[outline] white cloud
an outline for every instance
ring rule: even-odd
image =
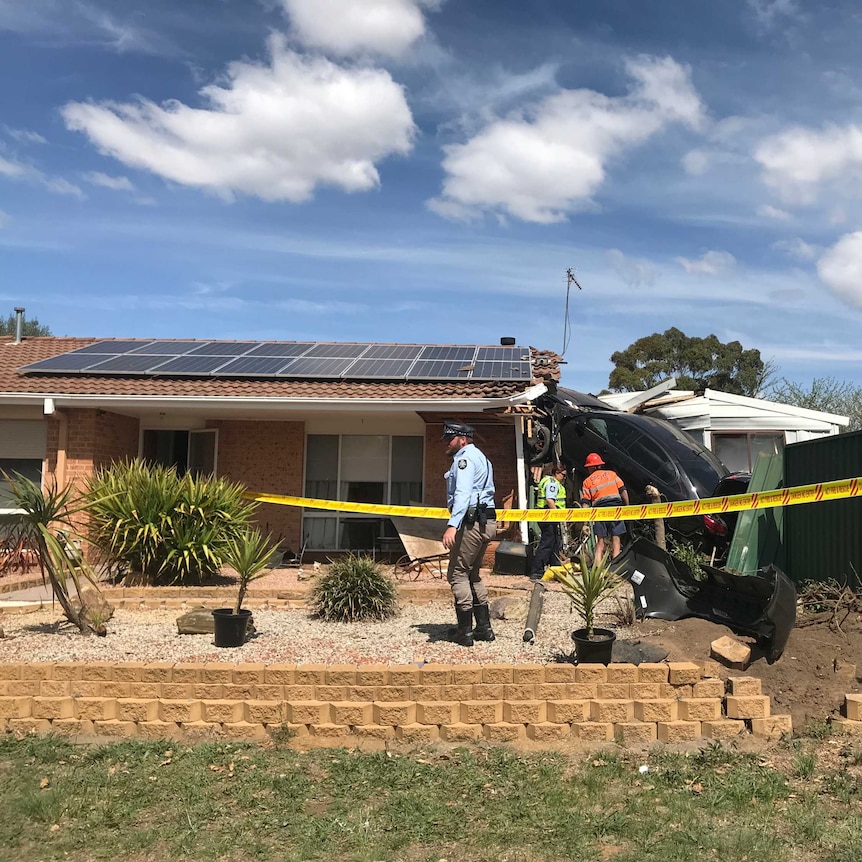
[[[568,213],[586,207],[604,180],[608,160],[641,143],[673,121],[696,127],[703,121],[703,107],[690,79],[690,71],[670,58],[641,57],[626,64],[634,83],[629,96],[609,97],[591,90],[566,90],[549,97],[525,112],[492,122],[468,142],[447,147],[443,165],[447,173],[441,196],[428,204],[432,210],[445,217],[472,218],[485,212],[510,214],[525,221],[548,223],[564,220]]]
[[[306,47],[322,49],[343,56],[371,52],[399,57],[426,32],[423,8],[438,8],[439,0],[327,0],[280,0],[290,18],[294,34]]]
[[[847,304],[862,309],[862,230],[842,236],[832,248],[828,249],[818,261],[817,269],[820,279],[837,297]]]
[[[805,261],[812,260],[822,251],[821,247],[806,242],[800,238],[797,237],[789,239],[776,241],[771,247],[782,252],[793,258]]]
[[[72,196],[81,199],[85,197],[84,193],[80,187],[63,178],[53,178],[40,175],[38,179],[41,185],[53,193]]]
[[[0,175],[16,178],[25,176],[30,170],[28,166],[6,159],[0,155]]]
[[[68,103],[61,111],[68,128],[85,133],[101,152],[133,167],[146,169],[171,181],[208,190],[230,198],[236,192],[270,201],[285,200],[300,202],[309,199],[318,184],[334,186],[349,192],[370,190],[380,184],[375,162],[391,154],[405,154],[411,150],[415,128],[402,88],[384,70],[364,68],[344,69],[321,57],[302,56],[287,48],[284,38],[276,34],[269,39],[270,63],[234,62],[228,66],[226,85],[210,84],[199,91],[207,107],[194,108],[173,100],[161,106],[143,98],[135,103]]]
[[[40,0],[28,2],[21,0],[0,0],[0,30],[46,38],[62,44],[74,44],[80,47],[82,41],[121,53],[132,52],[150,54],[177,53],[177,48],[169,43],[161,33],[138,26],[129,20],[122,20],[104,9],[97,3],[84,0]]]
[[[757,215],[766,218],[785,221],[790,219],[791,215],[785,210],[769,205],[763,205],[757,208]]]
[[[722,251],[709,250],[700,259],[690,259],[682,257],[678,257],[674,260],[689,273],[696,274],[717,275],[726,271],[735,265],[736,260],[732,254]]]
[[[135,187],[131,181],[125,176],[111,176],[101,172],[95,171],[84,174],[84,179],[88,182],[94,185],[117,191],[133,191]]]
[[[792,18],[798,17],[800,13],[796,0],[747,0],[748,5],[752,9],[759,23],[766,28],[773,26],[777,19],[782,16]]]
[[[764,180],[785,200],[792,203],[812,203],[816,198],[820,186],[831,183],[836,190],[843,188],[846,192],[857,188],[862,177],[862,127],[853,124],[841,127],[832,125],[819,130],[802,127],[792,128],[763,140],[755,149],[754,158],[762,167]]]
[[[12,128],[4,125],[4,129],[8,136],[12,138],[16,141],[23,144],[43,144],[47,143],[46,139],[40,134],[34,131],[24,129]]]
[[[80,198],[84,197],[82,189],[63,178],[50,177],[31,165],[9,160],[0,155],[0,175],[15,179],[19,179],[40,185],[52,193],[70,195]]]
[[[608,252],[608,260],[626,284],[630,286],[651,286],[655,284],[656,278],[656,271],[654,266],[649,260],[630,258],[618,249],[613,249]]]

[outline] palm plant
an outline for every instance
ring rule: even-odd
[[[54,481],[45,491],[21,474],[4,475],[11,489],[15,507],[20,510],[19,523],[20,535],[28,545],[36,550],[43,583],[49,584],[67,619],[85,633],[98,624],[87,618],[81,598],[83,581],[96,586],[95,574],[73,542],[79,536],[74,521],[84,510],[84,504],[70,485],[60,491]],[[78,608],[73,602],[73,596],[78,598]]]
[[[589,562],[583,550],[580,556],[580,571],[576,572],[574,567],[569,563],[558,567],[550,567],[541,580],[545,581],[556,580],[570,599],[573,608],[583,619],[588,638],[593,639],[596,607],[605,599],[611,596],[622,583],[622,579],[612,566],[612,561],[606,558]]]
[[[264,537],[258,530],[249,527],[245,527],[230,539],[224,562],[236,571],[238,578],[238,593],[233,612],[235,616],[239,614],[250,583],[266,574],[265,569],[274,552],[276,544],[269,535]]]
[[[122,562],[133,571],[144,573],[154,579],[185,584],[198,582],[217,573],[233,539],[247,527],[256,506],[243,498],[244,489],[241,484],[210,476],[177,475],[173,468],[135,460],[117,462],[99,471],[88,480],[87,491],[91,516],[91,540],[103,551],[109,562]]]

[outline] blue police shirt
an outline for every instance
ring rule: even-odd
[[[490,461],[473,443],[465,445],[454,457],[451,469],[445,474],[447,493],[447,506],[450,512],[449,526],[459,528],[469,506],[483,503],[490,507],[494,507],[494,494],[493,469]]]

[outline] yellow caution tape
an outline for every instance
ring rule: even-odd
[[[862,477],[768,491],[722,497],[643,505],[581,509],[496,509],[497,521],[574,522],[586,522],[620,520],[641,520],[734,512],[843,499],[862,496]],[[424,518],[447,520],[450,516],[448,510],[441,508],[355,503],[249,492],[244,495],[247,499],[268,503],[359,514]]]

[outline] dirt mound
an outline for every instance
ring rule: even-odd
[[[804,617],[797,620],[797,627],[792,631],[783,656],[770,666],[763,657],[754,661],[744,673],[762,679],[764,694],[770,695],[773,714],[792,714],[794,729],[838,715],[846,693],[858,693],[861,689],[859,676],[862,672],[862,614],[851,614],[842,622],[839,630],[827,620]],[[696,661],[709,658],[711,641],[728,634],[745,643],[753,644],[751,639],[734,635],[726,627],[700,619],[686,619],[672,622],[649,620],[635,624],[634,631],[647,643],[656,643],[667,649],[669,661]],[[741,675],[741,671],[722,668],[722,677]],[[847,664],[856,665],[856,673],[848,673]]]

